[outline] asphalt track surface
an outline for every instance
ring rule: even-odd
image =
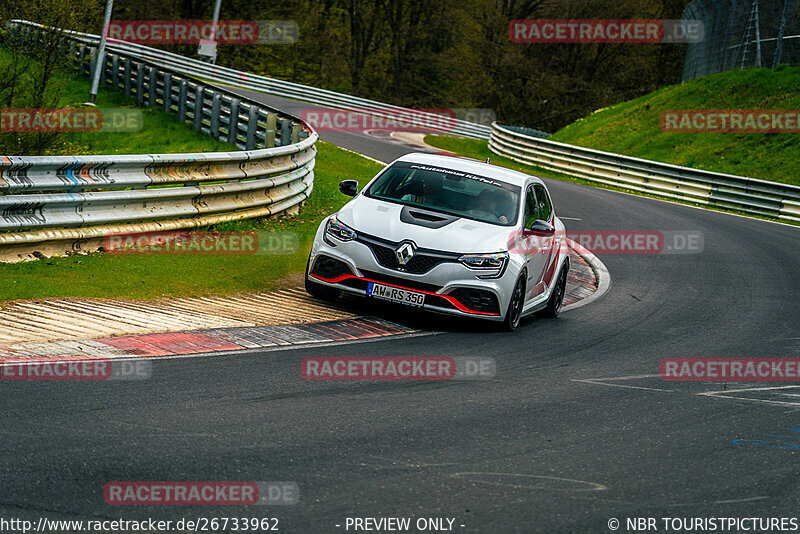
[[[695,230],[704,234],[704,252],[691,255],[600,255],[612,276],[612,288],[602,298],[553,320],[533,318],[512,334],[430,316],[410,316],[411,323],[433,326],[443,334],[322,348],[155,361],[152,380],[137,382],[4,382],[0,415],[0,517],[105,518],[279,517],[281,533],[343,533],[346,517],[454,517],[455,533],[609,532],[608,521],[634,517],[791,517],[798,515],[800,462],[791,428],[800,428],[799,387],[708,396],[699,392],[723,392],[724,384],[663,382],[657,377],[661,358],[725,356],[800,357],[800,231],[796,228],[563,182],[547,181],[559,215],[577,219],[566,221],[569,230]],[[103,502],[104,483],[128,480],[285,480],[298,482],[302,498],[294,507],[111,507]],[[327,355],[490,356],[498,361],[495,380],[426,383],[308,382],[299,376],[302,357]],[[326,138],[386,162],[409,149],[357,134],[322,135]],[[794,383],[727,384],[727,389],[790,386]],[[783,448],[732,442],[739,439],[783,442]],[[297,112],[279,99],[259,96],[263,100]]]

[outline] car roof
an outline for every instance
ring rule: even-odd
[[[470,173],[479,176],[500,180],[521,187],[529,180],[542,181],[537,177],[476,160],[462,157],[423,153],[409,153],[394,161],[417,163]]]

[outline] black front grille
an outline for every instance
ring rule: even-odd
[[[400,265],[396,257],[394,249],[374,243],[368,243],[376,259],[381,266],[394,270],[406,272],[413,274],[425,274],[438,264],[451,260],[444,258],[418,254],[414,256],[404,265]]]
[[[340,284],[356,289],[366,291],[368,287],[369,283],[365,280],[360,278],[349,278],[340,282]]]
[[[499,313],[499,304],[496,295],[490,291],[471,288],[457,288],[449,293],[448,296],[454,297],[465,306],[475,311],[490,313]]]
[[[380,265],[390,268],[395,268],[397,263],[394,250],[374,243],[368,243],[368,245],[371,249],[376,259]]]
[[[386,275],[371,271],[360,269],[364,277],[377,282],[395,285],[411,289],[435,293],[441,289],[441,287],[435,285],[397,277]]]
[[[398,262],[395,251],[403,242],[395,243],[359,233],[358,240],[370,247],[378,264],[388,269],[413,274],[425,274],[439,264],[447,262],[457,262],[459,254],[421,249],[416,249],[415,254],[404,266]]]
[[[332,279],[347,274],[352,274],[352,272],[346,264],[339,260],[326,255],[319,255],[315,261],[311,273],[327,279]]]

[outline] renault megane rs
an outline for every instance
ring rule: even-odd
[[[345,292],[442,313],[486,319],[502,323],[508,331],[516,329],[522,317],[538,312],[555,318],[561,309],[569,266],[563,223],[557,218],[547,188],[539,178],[481,162],[462,158],[416,153],[403,156],[386,167],[359,192],[356,180],[345,180],[339,186],[342,193],[355,197],[340,210],[324,220],[317,231],[308,263],[305,288],[314,297],[332,301]]]

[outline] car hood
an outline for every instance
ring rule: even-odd
[[[337,216],[341,222],[360,232],[395,242],[411,239],[417,247],[456,253],[494,253],[508,250],[509,239],[514,231],[514,227],[505,227],[463,218],[459,218],[440,228],[431,228],[401,221],[401,213],[403,205],[370,198],[360,194],[341,209]]]

